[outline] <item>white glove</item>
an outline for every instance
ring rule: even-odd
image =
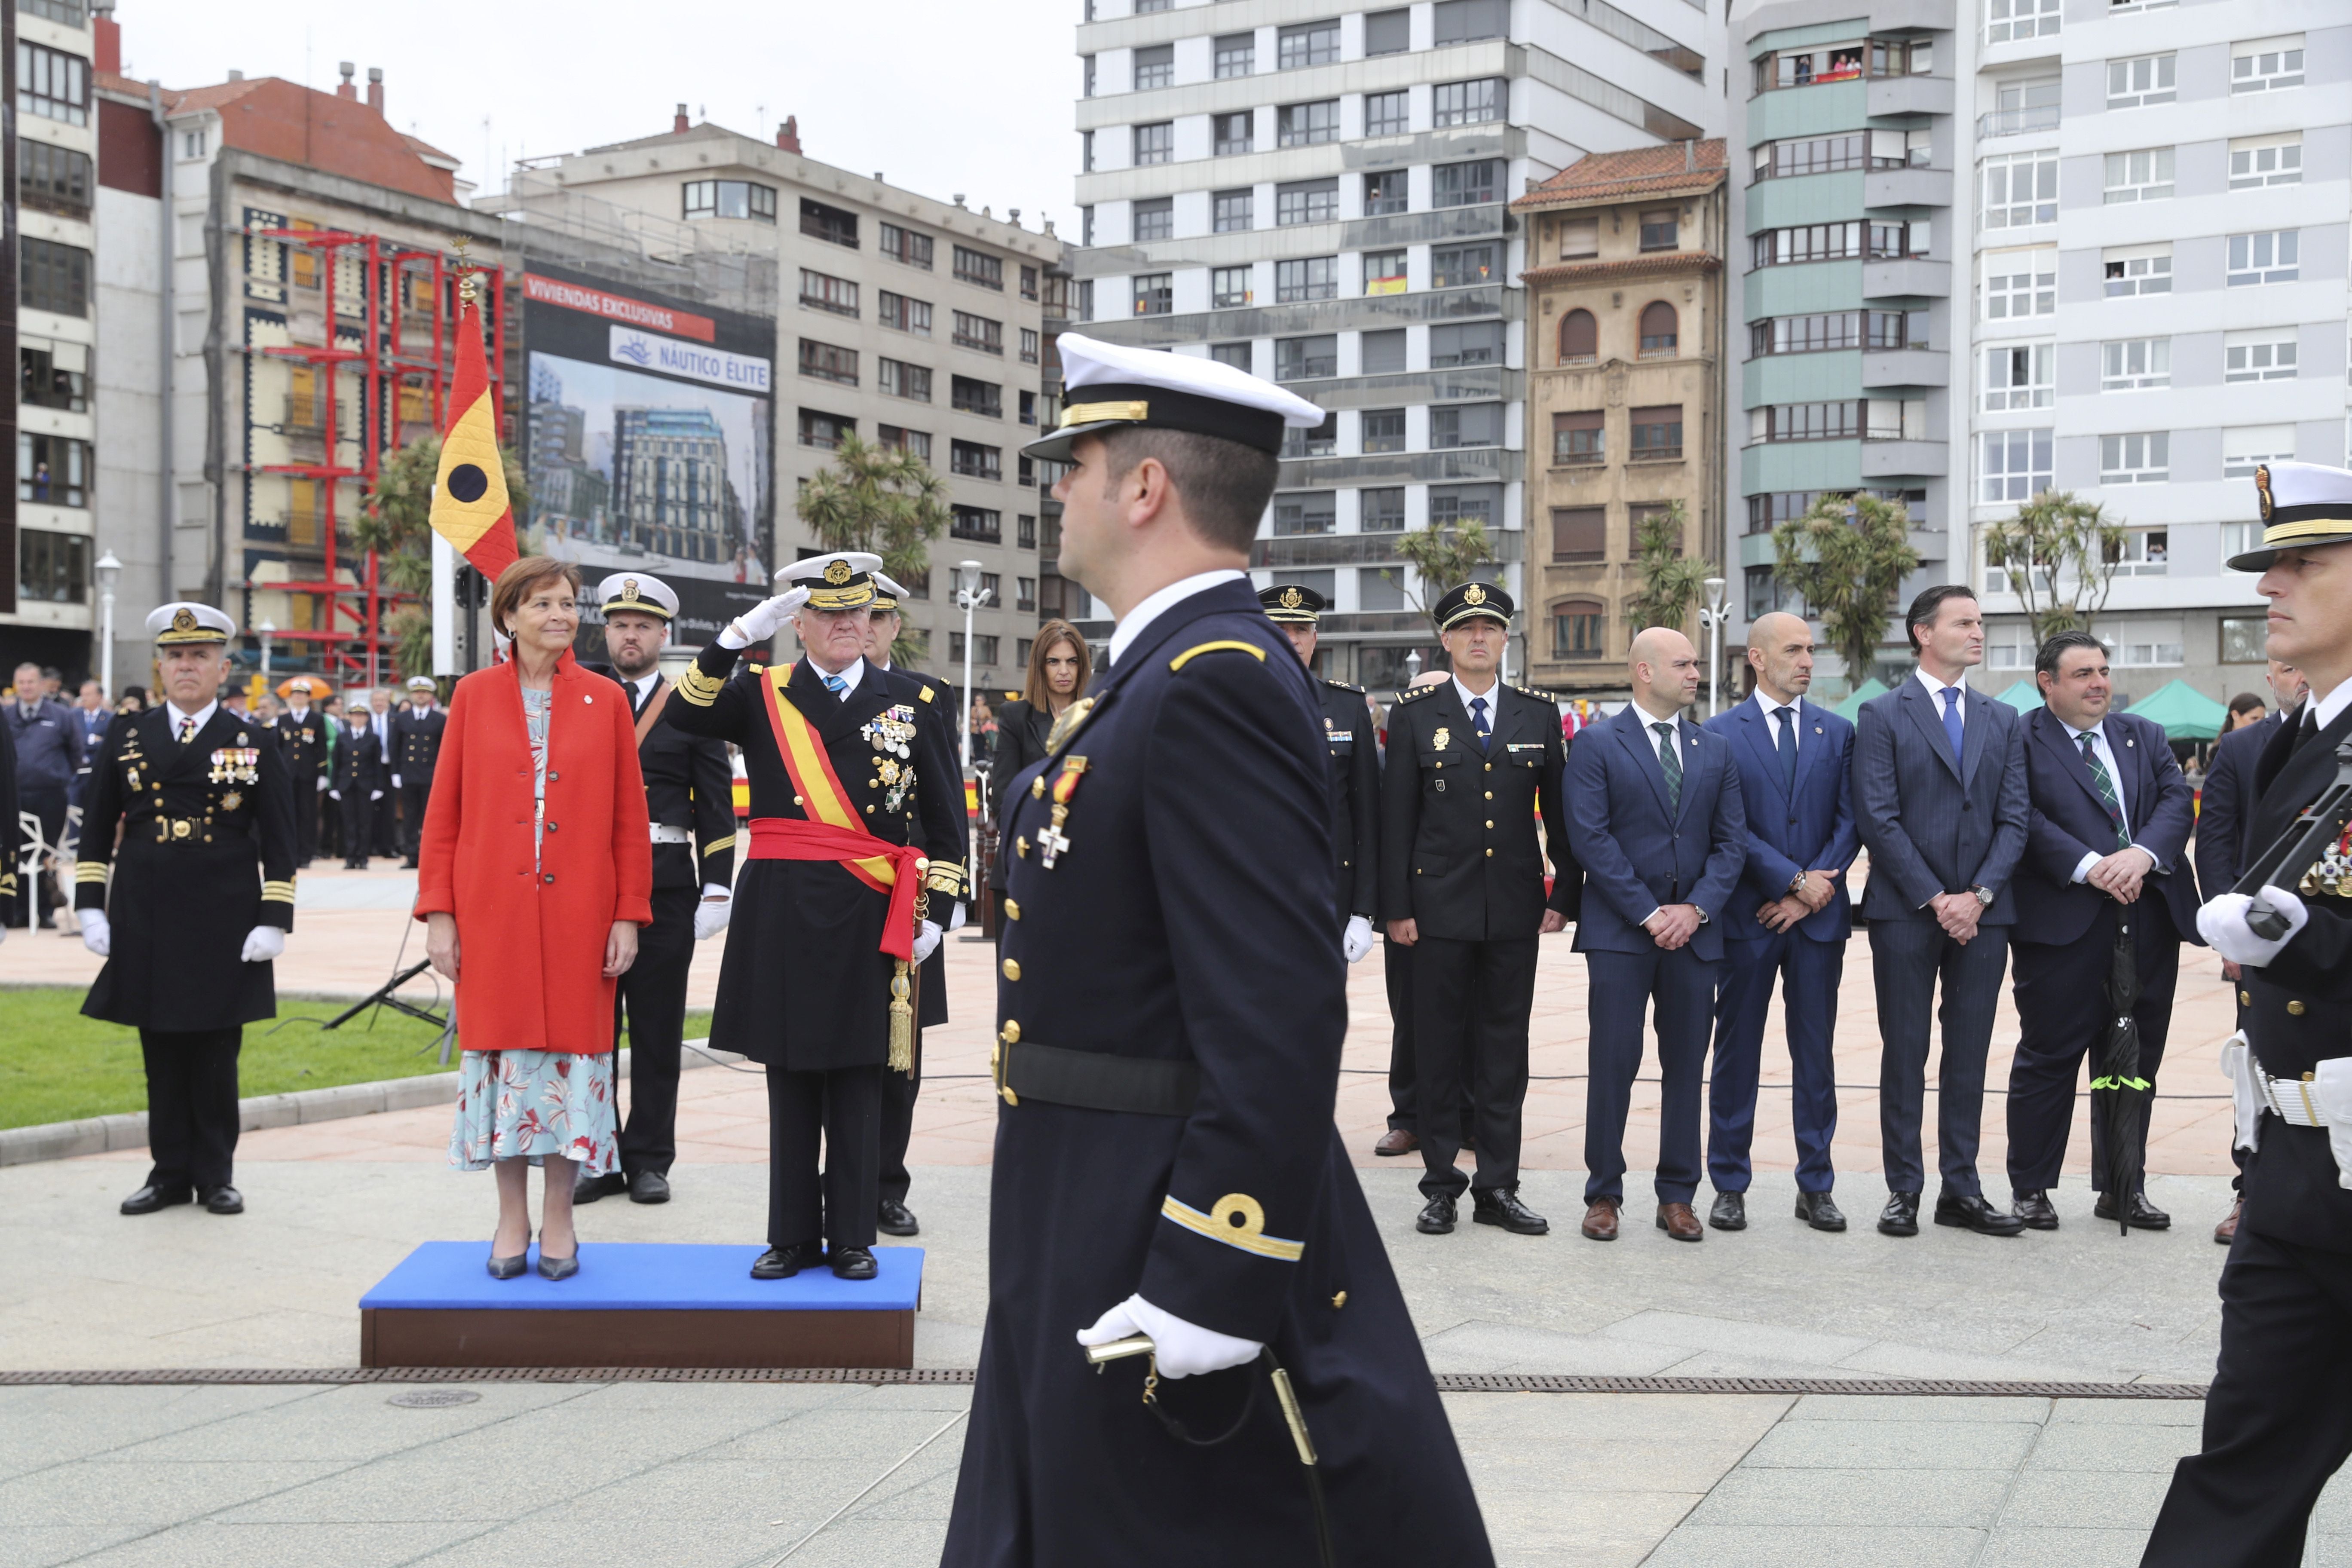
[[[241,960],[250,963],[271,961],[282,955],[285,949],[285,933],[277,927],[264,924],[254,927],[247,935],[241,954]]]
[[[697,941],[705,941],[727,929],[731,913],[731,890],[706,887],[704,900],[698,904],[694,919],[694,932]]]
[[[912,961],[919,964],[927,961],[939,946],[943,937],[942,928],[937,923],[925,919],[920,924],[912,947]]]
[[[955,903],[946,928],[950,932],[961,929],[967,923],[968,907],[963,900],[959,900]]]
[[[1342,942],[1343,953],[1348,963],[1352,964],[1367,955],[1374,944],[1374,935],[1369,918],[1359,914],[1350,916],[1344,931]]]
[[[328,792],[330,800],[340,801],[341,797],[339,790],[330,788]]]
[[[317,788],[320,793],[328,792],[330,788],[329,779],[322,775],[317,780]]]
[[[1223,1370],[1250,1362],[1263,1352],[1264,1344],[1228,1336],[1192,1323],[1151,1305],[1139,1295],[1132,1295],[1103,1314],[1093,1326],[1077,1331],[1076,1338],[1083,1347],[1106,1343],[1142,1332],[1152,1340],[1159,1375],[1171,1380]]]
[[[402,775],[395,772],[390,778],[391,784],[394,789],[399,789],[403,787]]]
[[[371,802],[380,800],[383,796],[384,792],[381,790],[372,790],[370,795]]]
[[[787,616],[801,608],[809,599],[809,590],[803,586],[768,599],[739,617],[720,632],[718,639],[721,647],[733,650],[765,642],[773,637]]]
[[[2263,967],[2272,962],[2308,921],[2310,911],[2297,896],[2275,886],[2265,886],[2262,894],[2270,907],[2283,914],[2289,924],[2286,934],[2273,941],[2257,936],[2247,925],[2247,911],[2252,900],[2249,896],[2229,892],[2211,899],[2200,909],[2197,922],[2199,933],[2222,957],[2244,966]]]
[[[110,956],[110,925],[103,910],[93,908],[77,912],[81,939],[86,949],[93,954],[103,958]]]

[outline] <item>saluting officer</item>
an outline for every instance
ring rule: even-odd
[[[275,729],[294,786],[293,818],[296,835],[296,867],[306,868],[319,851],[320,801],[331,786],[329,726],[327,712],[312,704],[314,697],[328,695],[325,684],[307,676],[296,676],[287,685],[288,710],[277,718]]]
[[[741,1053],[766,1067],[772,1139],[768,1251],[753,1265],[753,1278],[776,1279],[824,1261],[841,1279],[875,1279],[881,1101],[885,1071],[911,1068],[912,969],[937,947],[947,904],[962,893],[958,842],[932,837],[927,826],[961,816],[953,768],[935,756],[920,696],[907,693],[863,657],[874,566],[837,553],[803,560],[778,575],[794,585],[729,624],[681,679],[667,721],[689,734],[732,741],[742,749],[749,778],[751,844],[735,898],[712,1025],[712,1045]],[[799,661],[732,673],[743,649],[772,637],[789,615],[806,651]]]
[[[2225,1045],[2222,1060],[2236,1080],[2236,1145],[2246,1150],[2240,1220],[2221,1279],[2221,1334],[2217,1373],[2205,1405],[2202,1453],[2180,1460],[2142,1560],[2145,1568],[2285,1568],[2303,1562],[2308,1517],[2323,1488],[2352,1453],[2352,1402],[2344,1392],[2352,1347],[2352,833],[2344,834],[2318,859],[2278,864],[2260,897],[2286,919],[2286,934],[2265,939],[2250,927],[2250,895],[2210,888],[2197,929],[2222,957],[2241,966],[2239,992],[2246,1046]],[[2310,691],[2293,721],[2275,726],[2254,767],[2243,867],[2252,870],[2339,775],[2336,749],[2352,740],[2352,472],[2284,461],[2256,469],[2263,545],[2229,561],[2231,570],[2262,573],[2256,591],[2268,600],[2269,657],[2298,667]]]
[[[1330,759],[1328,795],[1344,957],[1352,965],[1372,948],[1379,892],[1379,753],[1364,688],[1318,677],[1313,680]],[[1319,591],[1297,584],[1275,584],[1259,591],[1258,599],[1266,616],[1283,632],[1311,675],[1319,636],[1319,616],[1328,605]]]
[[[436,706],[437,686],[429,676],[411,677],[406,683],[409,702],[392,718],[391,784],[399,800],[402,817],[402,847],[404,868],[417,869],[419,837],[446,722],[446,713]],[[639,963],[645,959],[642,931]]]
[[[236,1063],[245,1023],[275,1016],[273,960],[281,954],[294,916],[294,794],[282,751],[268,732],[218,702],[234,621],[210,605],[173,602],[150,615],[164,701],[116,722],[92,774],[77,872],[76,908],[85,947],[107,960],[81,1009],[86,1016],[139,1029],[148,1086],[152,1167],[146,1184],[121,1205],[128,1215],[197,1200],[215,1215],[243,1212],[231,1168],[239,1130]]]
[[[1012,779],[1003,829],[1010,857],[1001,964],[989,1311],[944,1562],[950,1567],[1296,1563],[1316,1560],[1318,1513],[1347,1564],[1492,1563],[1476,1505],[1381,1242],[1331,1120],[1346,1010],[1320,698],[1261,609],[1243,567],[1276,480],[1284,429],[1322,422],[1311,403],[1219,363],[1062,336],[1067,401],[1060,430],[1026,451],[1074,466],[1055,488],[1065,507],[1061,566],[1118,615],[1108,677],[1056,722],[1046,758]],[[1286,1371],[1320,1465],[1319,1503],[1286,1423],[1269,1356]],[[1154,1342],[1156,1368],[1123,1359],[1096,1376],[1079,1350],[1140,1333]],[[1185,1425],[1202,1447],[1162,1430],[1161,1415]]]

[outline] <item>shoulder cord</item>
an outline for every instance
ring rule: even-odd
[[[1323,1568],[1338,1568],[1320,1479],[1318,1458],[1288,1374],[1267,1346],[1262,1349],[1259,1360],[1266,1369],[1304,1469],[1315,1524],[1319,1561]],[[1231,1427],[1215,1438],[1195,1438],[1178,1419],[1166,1411],[1157,1397],[1158,1375],[1156,1355],[1150,1359],[1141,1401],[1170,1435],[1188,1446],[1205,1448],[1219,1446],[1238,1436],[1254,1413],[1259,1379],[1252,1377],[1243,1407]]]

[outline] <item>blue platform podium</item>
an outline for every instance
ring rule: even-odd
[[[425,1242],[361,1299],[362,1366],[504,1367],[623,1366],[679,1368],[910,1367],[925,1254],[921,1247],[877,1247],[878,1278],[863,1283],[840,1280],[822,1266],[781,1281],[751,1280],[748,1269],[763,1249],[756,1246],[583,1243],[580,1273],[560,1283],[542,1279],[533,1268],[513,1280],[494,1280],[486,1271],[483,1242]]]

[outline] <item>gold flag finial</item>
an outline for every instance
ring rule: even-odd
[[[471,267],[467,251],[470,241],[467,236],[459,234],[454,241],[458,293],[461,306],[476,303],[478,297],[477,275]]]

